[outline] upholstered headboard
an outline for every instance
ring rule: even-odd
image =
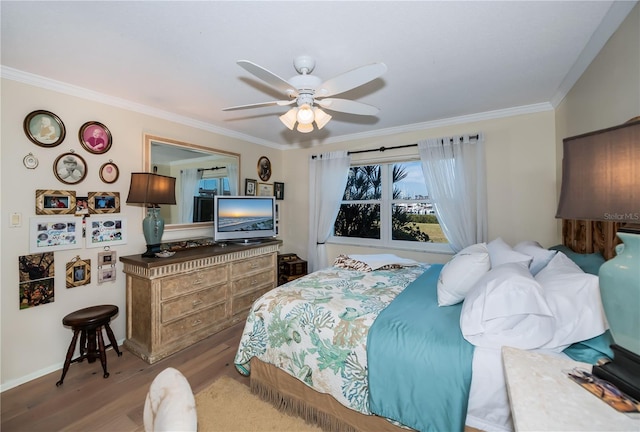
[[[600,252],[607,261],[615,256],[615,246],[621,242],[617,235],[619,224],[616,222],[583,220],[563,219],[562,224],[562,240],[563,244],[578,253],[587,253]]]

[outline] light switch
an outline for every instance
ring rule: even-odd
[[[11,213],[10,218],[10,227],[21,227],[22,225],[22,217],[21,213]]]

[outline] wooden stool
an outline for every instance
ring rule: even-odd
[[[103,377],[108,378],[106,355],[105,348],[112,347],[116,351],[118,356],[122,355],[118,348],[117,342],[109,324],[111,318],[117,314],[119,310],[117,306],[113,305],[101,305],[86,308],[73,312],[64,317],[62,321],[63,325],[72,327],[74,334],[66,356],[61,379],[56,383],[56,387],[62,384],[71,363],[76,362],[81,362],[86,358],[89,363],[93,363],[98,358],[100,359],[104,373]],[[79,332],[81,334],[79,350],[80,354],[78,358],[72,360],[72,358]],[[103,326],[106,331],[111,344],[105,346],[102,333]]]

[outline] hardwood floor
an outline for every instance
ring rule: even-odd
[[[104,380],[99,360],[91,364],[85,362],[71,364],[62,386],[56,388],[56,383],[60,378],[61,370],[31,381],[0,394],[0,431],[5,432],[22,431],[26,432],[53,431],[104,431],[114,432],[143,431],[143,410],[146,394],[152,381],[159,372],[168,367],[174,367],[182,372],[188,380],[194,393],[201,391],[222,375],[226,375],[248,385],[249,379],[239,374],[232,364],[245,322],[241,322],[186,349],[154,364],[150,365],[121,347],[122,357],[117,357],[113,350],[107,350],[107,366],[110,376]]]

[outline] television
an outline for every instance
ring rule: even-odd
[[[261,239],[276,237],[275,197],[252,196],[214,196],[214,242],[235,242],[247,244],[259,243]]]

